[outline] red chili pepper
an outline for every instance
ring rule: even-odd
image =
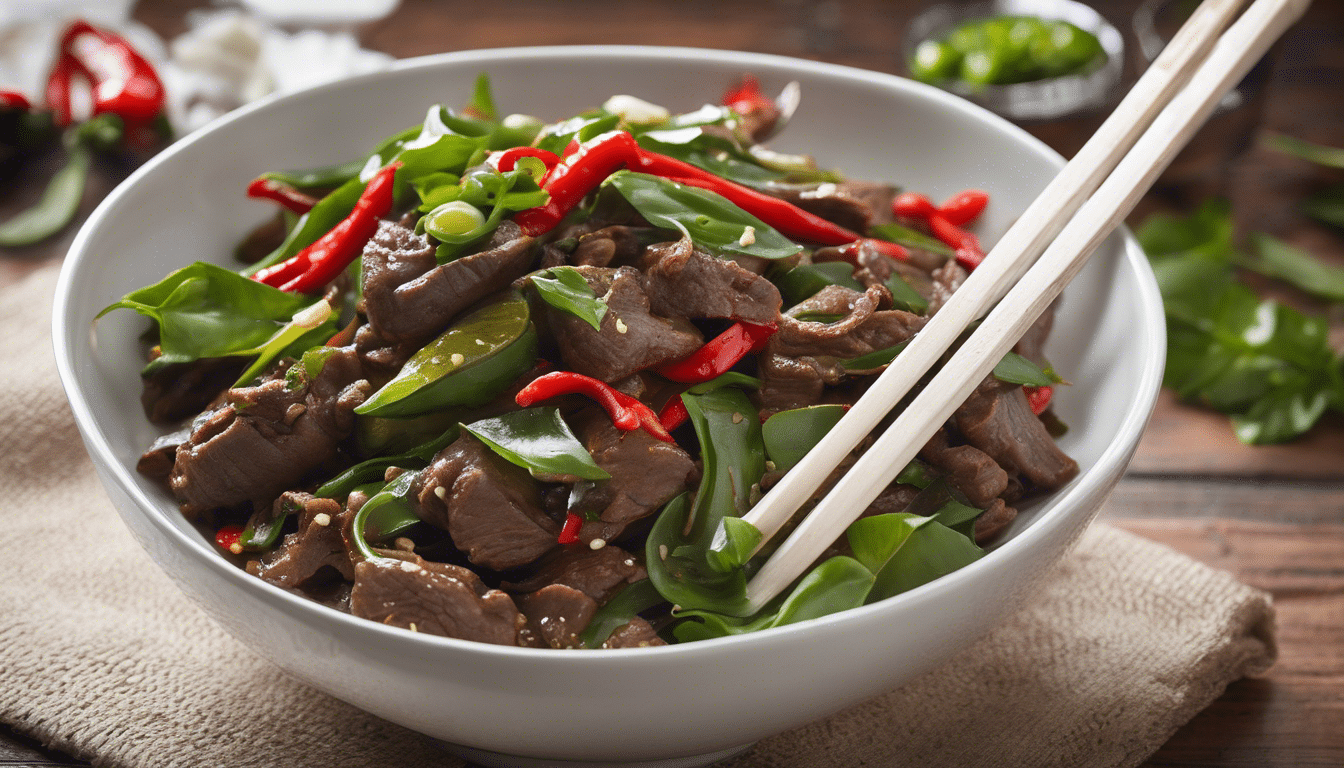
[[[758,79],[754,75],[746,74],[735,88],[731,89],[724,94],[721,103],[731,108],[739,114],[748,114],[761,109],[766,109],[774,106],[773,102],[762,93]]]
[[[670,432],[685,423],[689,418],[688,412],[680,396],[674,396],[665,405],[658,415],[658,420],[665,430]]]
[[[401,164],[398,160],[382,168],[372,177],[348,216],[324,235],[288,260],[263,269],[252,275],[253,279],[288,292],[311,293],[320,289],[336,277],[359,255],[376,230],[380,219],[390,210],[393,203],[394,175]]]
[[[558,543],[564,545],[574,544],[578,542],[578,534],[584,520],[578,515],[572,512],[567,513],[565,522],[557,539]]]
[[[908,261],[910,254],[904,247],[896,243],[872,238],[864,238],[855,242],[840,246],[835,251],[845,262],[849,263],[857,268],[863,266],[859,261],[859,248],[862,244],[866,244],[884,255],[900,261]]]
[[[1049,386],[1032,387],[1024,385],[1023,389],[1028,401],[1030,407],[1034,415],[1039,416],[1048,408],[1052,400],[1053,392],[1053,387]]]
[[[628,132],[612,131],[600,135],[585,143],[557,164],[548,175],[543,187],[551,196],[547,205],[522,211],[515,215],[514,220],[526,235],[537,236],[553,229],[581,200],[608,176],[633,158],[638,146]]]
[[[307,213],[313,206],[317,204],[318,200],[288,185],[273,179],[259,177],[251,182],[247,189],[247,197],[273,200],[289,210],[301,215]]]
[[[985,256],[977,237],[973,234],[962,229],[942,214],[927,197],[913,193],[902,193],[893,201],[892,210],[898,216],[920,219],[927,223],[935,237],[954,249],[958,263],[968,270],[972,270],[982,262]]]
[[[930,199],[917,193],[906,192],[899,195],[893,200],[892,211],[897,216],[925,220],[931,215],[938,211]]]
[[[733,325],[685,359],[658,367],[657,373],[674,381],[693,384],[708,381],[725,373],[748,354],[763,348],[767,340],[777,329],[775,325],[765,326],[736,321]]]
[[[620,392],[600,380],[575,372],[557,371],[538,377],[518,392],[514,400],[520,407],[529,407],[537,402],[565,394],[582,394],[593,399],[606,410],[614,425],[619,429],[627,431],[642,427],[653,436],[666,442],[675,442],[663,427],[651,409],[635,398]]]
[[[69,88],[73,74],[79,74],[87,80],[93,96],[93,114],[113,113],[123,118],[129,129],[146,127],[163,112],[167,92],[152,65],[121,36],[95,27],[82,20],[76,20],[67,28],[60,41],[60,56],[48,84],[48,98],[57,114],[57,124],[64,125],[69,123]],[[52,90],[63,90],[63,101],[51,100]]]
[[[950,198],[938,208],[938,213],[950,223],[960,226],[971,222],[981,214],[987,205],[989,200],[988,194],[979,190],[970,189],[959,193]]]
[[[510,149],[494,153],[491,159],[496,168],[502,172],[508,172],[514,170],[518,159],[522,157],[534,157],[540,159],[548,169],[554,168],[562,159],[552,152],[534,147],[515,147]]]
[[[0,90],[0,108],[27,111],[31,109],[31,104],[25,95],[16,91],[4,90]]]
[[[244,530],[243,526],[232,525],[221,527],[215,534],[215,543],[221,548],[234,554],[239,554],[241,550],[240,540]]]
[[[53,114],[53,122],[58,126],[63,127],[69,125],[72,121],[71,104],[71,91],[73,78],[76,73],[77,63],[69,57],[60,56],[48,78],[46,90],[46,101]]]

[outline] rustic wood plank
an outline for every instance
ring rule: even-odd
[[[1289,524],[1344,523],[1344,483],[1241,479],[1235,480],[1213,477],[1154,475],[1130,472],[1117,487],[1107,505],[1105,516],[1114,519],[1146,518],[1227,519],[1261,521]]]

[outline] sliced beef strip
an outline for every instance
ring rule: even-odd
[[[616,266],[631,265],[637,262],[655,231],[650,228],[611,225],[579,237],[578,243],[570,259],[570,263],[581,266]]]
[[[894,482],[881,491],[877,497],[864,511],[862,516],[866,517],[875,515],[904,512],[920,491],[918,487],[902,483]]]
[[[1009,473],[1025,478],[1039,491],[1050,491],[1061,487],[1078,473],[1078,464],[1060,450],[1039,418],[1032,413],[1021,386],[1002,382],[990,375],[973,392],[966,402],[953,413],[953,424],[969,443],[987,454]]]
[[[973,528],[973,536],[976,544],[983,544],[993,539],[1014,520],[1018,511],[1005,503],[1003,499],[995,499],[991,504],[975,521]]]
[[[355,421],[353,411],[370,393],[369,383],[363,379],[359,359],[353,348],[338,348],[325,362],[317,377],[290,390],[284,379],[270,380],[256,386],[229,390],[224,405],[198,420],[187,442],[179,446],[169,483],[184,513],[190,520],[209,510],[251,502],[255,506],[268,505],[281,493],[298,485],[306,474],[335,456],[338,444],[352,433]]]
[[[524,595],[518,599],[518,605],[527,619],[527,630],[546,646],[555,649],[569,649],[582,647],[579,636],[587,627],[598,607],[595,601],[581,591],[562,584],[551,584],[537,591]]]
[[[363,253],[363,308],[372,331],[387,343],[418,348],[446,328],[455,316],[486,296],[504,289],[531,269],[535,241],[511,222],[502,223],[484,250],[441,265],[436,264],[434,246],[429,239],[398,223],[383,221]]]
[[[1048,363],[1044,353],[1043,348],[1052,329],[1056,310],[1059,301],[1057,297],[1036,320],[1014,347],[1013,351],[1036,364],[1043,367]]]
[[[237,380],[248,364],[248,359],[243,357],[203,358],[189,363],[170,364],[143,379],[142,406],[148,419],[155,424],[174,422],[199,413]]]
[[[779,331],[771,337],[767,345],[768,352],[786,357],[821,356],[848,359],[891,347],[908,339],[924,326],[925,318],[902,310],[878,310],[884,300],[889,300],[889,293],[880,285],[870,286],[863,294],[841,286],[830,285],[807,300],[795,306],[782,316]],[[816,312],[845,315],[842,319],[832,324],[797,320],[796,315],[804,312]]]
[[[397,553],[397,557],[379,557],[364,561],[355,566],[354,583],[350,598],[350,610],[353,615],[390,625],[442,636],[505,645],[515,645],[525,620],[510,597],[499,590],[487,589],[478,577],[468,569],[445,563],[432,562],[407,553]]]
[[[190,439],[191,429],[186,428],[158,437],[142,455],[136,465],[137,471],[149,478],[160,482],[167,483],[172,472],[178,447]]]
[[[818,404],[822,398],[825,382],[821,367],[808,357],[801,360],[767,352],[760,356],[758,373],[762,383],[757,393],[758,404],[763,412],[770,413]]]
[[[279,586],[292,588],[301,586],[323,568],[329,566],[340,572],[345,579],[354,579],[354,567],[350,559],[346,529],[354,514],[334,499],[314,497],[309,493],[285,492],[274,503],[276,515],[283,514],[287,509],[299,508],[297,532],[286,535],[279,547],[261,557],[256,576]]]
[[[690,456],[678,446],[655,438],[643,429],[624,431],[616,429],[605,412],[586,407],[575,419],[576,431],[598,466],[611,475],[609,480],[599,481],[584,491],[577,501],[575,511],[597,514],[598,519],[586,521],[577,535],[586,544],[596,539],[609,541],[618,537],[631,522],[648,516],[688,487],[688,479],[694,471],[694,463]]]
[[[932,294],[929,298],[930,305],[928,311],[929,316],[934,315],[948,300],[951,296],[964,282],[969,274],[954,260],[948,260],[944,265],[933,271],[933,289]]]
[[[983,509],[987,507],[1008,488],[1008,474],[989,455],[971,445],[950,446],[946,432],[940,429],[919,452],[919,456],[944,475],[953,486],[961,491],[974,506]]]
[[[765,187],[767,193],[785,200],[808,212],[863,235],[871,226],[892,221],[891,206],[896,194],[896,188],[890,185],[863,181],[847,181],[839,183],[797,184],[772,183]]]
[[[643,618],[637,616],[629,622],[613,631],[608,640],[603,643],[602,648],[606,649],[662,646],[668,644],[661,639],[651,625]]]
[[[686,357],[703,345],[703,336],[684,318],[663,318],[651,313],[649,300],[641,286],[642,279],[638,270],[631,267],[615,268],[575,267],[609,307],[598,330],[574,315],[546,306],[545,311],[567,369],[609,382],[621,380],[639,371]]]
[[[504,570],[531,563],[556,546],[559,526],[541,510],[541,489],[526,470],[505,461],[473,436],[465,434],[437,454],[412,487],[418,501],[418,513],[426,522],[448,531],[456,547],[464,552],[472,563],[496,570]]]
[[[650,300],[651,309],[655,314],[667,317],[720,318],[763,325],[776,324],[782,302],[778,288],[767,279],[734,263],[694,249],[688,237],[677,242],[648,248],[648,254],[658,253],[660,257],[646,268],[643,287]]]
[[[605,604],[610,597],[623,586],[647,578],[647,572],[633,555],[614,545],[609,545],[597,550],[584,546],[567,548],[546,559],[535,573],[524,581],[504,585],[513,592],[534,592],[548,585],[561,584],[579,591],[590,597],[599,605]]]
[[[931,273],[912,263],[895,260],[880,251],[865,239],[852,251],[848,246],[820,248],[812,254],[812,262],[817,263],[844,261],[855,265],[854,278],[866,287],[876,284],[885,284],[894,275],[898,275],[927,301],[933,298],[935,287]]]

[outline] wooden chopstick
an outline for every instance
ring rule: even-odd
[[[852,420],[853,424],[820,456],[825,439],[785,477],[800,476],[781,497],[792,503],[783,520],[815,491],[824,477],[889,411],[965,328],[938,322],[963,292],[975,290],[962,312],[990,305],[1004,285],[1015,283],[983,322],[877,441],[866,451],[763,566],[746,588],[752,611],[758,610],[799,576],[868,506],[961,404],[1082,267],[1087,258],[1121,221],[1215,108],[1219,100],[1305,11],[1311,0],[1257,0],[1215,45],[1184,88],[1160,111],[1127,154],[1088,150],[1101,139],[1110,142],[1136,131],[1124,114],[1133,92],[1064,172],[1072,189],[1056,179],[1022,217],[1004,240],[920,333],[898,359],[827,437]],[[1153,76],[1144,93],[1171,93],[1212,41],[1184,35],[1190,23],[1168,49],[1177,48],[1169,58],[1159,57],[1135,89]],[[1196,33],[1210,36],[1205,23],[1221,29],[1220,14],[1234,12],[1237,3],[1217,3],[1205,17],[1206,1],[1191,22],[1200,24]],[[782,501],[764,510],[769,494],[743,519],[776,532]],[[1106,165],[1111,174],[1089,195],[1094,167],[1070,171],[1081,161]],[[889,385],[872,397],[889,373],[905,371],[912,366],[920,370],[898,377],[908,382],[899,390]],[[1055,212],[1077,210],[1077,215],[1053,234]],[[1027,253],[1053,235],[1054,240],[1033,266]],[[1044,207],[1052,223],[1039,228],[1030,221],[1038,207]],[[912,362],[907,356],[921,346],[930,360]],[[935,343],[927,335],[936,324],[942,329]],[[982,280],[975,280],[992,263],[994,272]],[[1118,119],[1121,124],[1108,132],[1107,126]]]
[[[973,321],[981,317],[1021,277],[1077,208],[1098,186],[1178,88],[1182,86],[1242,5],[1244,0],[1205,0],[1088,142],[1023,213],[971,275],[902,352],[899,365],[891,365],[827,435],[743,517],[763,532],[762,545],[771,539],[801,505],[815,493],[832,468],[839,464],[940,358]]]

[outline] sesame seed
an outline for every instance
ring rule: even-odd
[[[624,565],[628,566],[634,566],[635,562],[632,558],[628,558],[623,561]]]
[[[476,344],[480,346],[485,346],[486,342],[482,339],[478,338],[475,341]]]
[[[749,225],[744,228],[744,230],[738,241],[739,245],[744,247],[752,245],[756,242],[756,234],[754,226]]]
[[[417,563],[407,560],[401,562],[400,566],[402,570],[409,573],[413,573],[422,570],[420,566]]]
[[[411,539],[404,537],[397,537],[393,543],[396,549],[407,552],[413,552],[415,544]]]
[[[607,542],[602,539],[595,539],[590,542],[589,547],[593,550],[599,550],[606,546]]]
[[[460,353],[452,353],[450,360],[454,366],[458,366],[462,365],[465,361],[465,356]]]
[[[442,500],[446,501],[448,495],[446,490],[444,486],[435,486],[434,491],[435,496]]]
[[[738,412],[734,412],[732,416],[732,422],[735,424],[739,424],[743,422],[744,418],[742,414]]]
[[[241,544],[236,541],[229,546],[229,550],[232,554],[237,555],[241,554],[243,552],[243,548]]]
[[[418,632],[418,628],[416,623],[415,622],[411,622],[410,621],[409,626],[410,631],[414,632]]]
[[[767,460],[765,463],[765,468],[769,471],[773,471],[778,467],[772,460]]]
[[[666,560],[668,553],[668,547],[664,544],[660,544],[658,549],[660,560]]]
[[[330,515],[326,513],[317,513],[313,519],[313,523],[319,526],[324,527],[330,525],[331,521]]]
[[[628,333],[628,326],[618,317],[615,322],[615,327],[618,333],[623,334]]]

